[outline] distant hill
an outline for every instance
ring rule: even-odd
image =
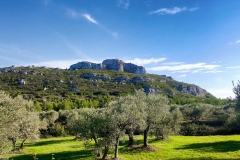
[[[0,68],[0,89],[8,93],[13,96],[22,95],[24,98],[33,100],[38,108],[45,110],[56,109],[54,110],[84,107],[101,107],[106,103],[113,100],[117,97],[133,94],[136,89],[142,89],[147,93],[153,93],[155,92],[163,94],[169,97],[170,103],[175,104],[198,103],[204,103],[217,104],[221,103],[220,101],[205,90],[195,85],[176,81],[172,78],[164,75],[146,74],[136,74],[109,70],[89,69],[68,70],[64,70],[56,68],[38,67],[33,66],[23,67],[19,67],[11,66],[13,67]]]

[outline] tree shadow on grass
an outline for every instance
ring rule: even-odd
[[[54,139],[55,140],[50,140],[42,141],[34,143],[34,147],[37,146],[43,146],[53,144],[57,144],[66,142],[75,141],[74,139],[62,139],[58,140]],[[26,143],[25,147],[26,146],[32,146],[32,143]]]
[[[94,157],[93,153],[92,155],[92,150],[82,150],[80,151],[68,151],[56,153],[53,154],[55,155],[49,154],[38,154],[35,156],[39,159],[37,160],[50,160],[52,159],[52,155],[56,160],[76,160],[81,159],[85,160],[85,159],[90,157]],[[31,160],[35,159],[32,157],[35,155],[19,155],[21,156],[16,156],[8,158],[11,160]]]
[[[175,148],[178,149],[188,149],[197,150],[205,152],[232,152],[240,150],[240,141],[224,141],[220,142],[204,143],[195,143],[187,145],[184,146],[180,148]]]
[[[123,139],[125,140],[120,140],[119,145],[122,146],[127,146],[129,141],[128,139]],[[144,143],[142,139],[138,139],[136,140],[135,138],[134,143],[134,145],[143,145]],[[150,145],[152,142],[160,141],[162,140],[150,139],[148,141]]]

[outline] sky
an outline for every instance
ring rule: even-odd
[[[198,85],[219,98],[235,97],[232,91],[233,86],[232,81],[236,84],[240,77],[240,0],[233,0],[229,1],[225,0],[20,0],[0,0],[0,68],[12,66],[24,66],[33,65],[40,66],[57,67],[65,69],[70,67],[70,65],[82,61],[87,61],[99,63],[106,59],[120,59],[126,62],[131,62],[145,67],[148,73],[162,75],[168,75],[178,81]]]

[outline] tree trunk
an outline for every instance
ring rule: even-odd
[[[105,146],[104,153],[102,159],[103,160],[105,160],[107,156],[109,150],[109,146]]]
[[[116,139],[115,150],[114,158],[117,159],[118,159],[118,153],[119,139],[119,135]]]
[[[150,126],[148,125],[146,129],[144,131],[144,147],[147,147],[148,145],[148,137]]]
[[[14,138],[11,138],[13,146],[13,151],[17,150],[16,149],[16,138],[12,137]]]
[[[128,143],[128,147],[130,147],[134,145],[134,142],[133,131],[131,131],[133,130],[129,131],[128,137],[129,139]]]
[[[25,141],[27,140],[25,139],[24,139],[21,144],[20,149],[23,149]]]
[[[95,148],[97,152],[97,157],[101,157],[102,155],[102,153],[100,149],[98,139],[97,138],[93,138],[95,143]]]

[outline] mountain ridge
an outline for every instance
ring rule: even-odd
[[[85,61],[79,62],[75,64],[71,65],[69,69],[71,70],[82,69],[92,69],[107,70],[111,70],[123,72],[127,72],[137,74],[146,74],[146,70],[143,66],[139,66],[131,63],[126,63],[119,59],[107,59],[100,63],[96,63]]]
[[[108,70],[86,69],[71,70],[55,68],[41,67],[30,66],[26,67],[21,67],[11,66],[13,67],[0,68],[0,89],[8,93],[12,96],[22,95],[25,99],[29,99],[40,103],[43,110],[47,110],[47,106],[57,103],[65,103],[67,100],[75,104],[70,108],[76,108],[74,105],[78,104],[78,107],[84,107],[86,102],[93,107],[101,107],[106,103],[113,100],[118,97],[133,94],[135,90],[142,89],[147,93],[160,93],[166,95],[169,99],[170,103],[175,104],[183,104],[204,102],[209,103],[217,103],[218,99],[213,96],[205,90],[198,86],[181,82],[175,81],[172,77],[164,75],[148,74],[137,74]],[[57,107],[57,109],[62,107]]]

